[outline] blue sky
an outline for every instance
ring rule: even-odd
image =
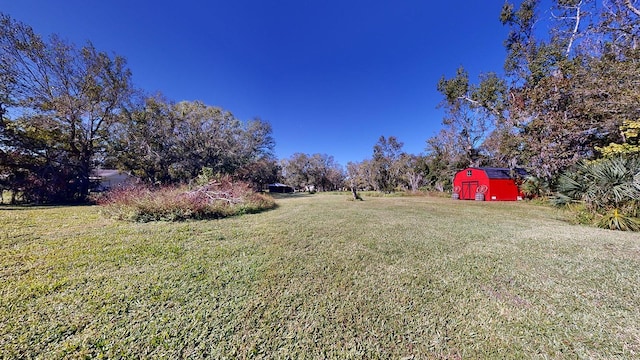
[[[361,161],[371,157],[374,144],[380,136],[395,136],[405,144],[404,151],[415,154],[424,152],[427,139],[441,129],[442,111],[436,108],[441,98],[435,87],[441,76],[452,77],[459,65],[464,65],[474,80],[480,72],[501,72],[505,52],[502,44],[507,32],[498,19],[504,0],[457,0],[441,1],[409,0],[381,1],[341,0],[312,1],[298,0],[163,1],[121,0],[0,0],[0,11],[30,25],[41,35],[56,34],[80,46],[89,39],[98,49],[123,56],[127,59],[136,86],[150,93],[161,92],[174,101],[198,100],[227,109],[242,121],[258,117],[272,124],[278,158],[289,158],[294,152],[330,154],[343,166],[349,161]]]

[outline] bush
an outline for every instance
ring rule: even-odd
[[[526,197],[530,199],[544,197],[551,193],[550,186],[548,182],[541,178],[533,176],[528,176],[522,184],[521,186],[521,190]]]
[[[631,217],[625,215],[618,211],[618,209],[614,209],[614,210],[607,213],[597,222],[598,227],[607,229],[625,231],[640,231],[640,221],[636,218]]]
[[[212,181],[207,184],[191,188],[185,186],[156,188],[140,185],[112,190],[98,199],[98,204],[102,206],[103,213],[115,219],[140,222],[159,221],[180,221],[190,219],[213,219],[249,213],[253,213],[273,208],[275,204],[274,200],[267,195],[255,193],[248,184],[240,182],[232,182],[228,177]]]
[[[557,205],[564,205],[580,203],[596,217],[601,217],[596,223],[597,226],[609,229],[639,231],[638,207],[640,196],[640,156],[617,156],[579,164],[573,171],[561,175],[558,181],[558,193],[551,200]]]

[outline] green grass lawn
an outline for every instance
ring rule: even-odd
[[[440,358],[444,359],[473,358],[640,358],[640,235],[571,225],[558,210],[525,203],[485,203],[426,197],[366,197],[364,202],[347,201],[349,194],[279,197],[276,210],[220,220],[173,223],[125,223],[103,218],[96,207],[0,207],[0,358],[97,358],[101,357],[184,358]]]

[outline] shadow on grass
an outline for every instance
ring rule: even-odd
[[[241,212],[227,216],[226,217],[232,217],[245,215],[250,214],[257,214],[266,212],[278,209],[279,205],[278,204],[274,204],[273,206],[265,208],[246,210],[248,211]],[[224,218],[226,218],[225,217],[221,217]]]
[[[0,211],[17,211],[36,210],[51,209],[72,207],[89,206],[96,205],[93,203],[71,203],[67,204],[0,204]]]
[[[119,221],[134,223],[172,222],[191,222],[217,220],[261,213],[276,209],[280,206],[273,201],[272,205],[265,207],[242,207],[229,211],[193,212],[187,214],[173,211],[165,212],[160,211],[140,212],[134,208],[130,207],[124,211],[119,208],[112,211],[109,205],[99,205],[103,208],[101,212],[104,217]]]
[[[311,194],[306,192],[299,192],[295,193],[265,193],[276,199],[281,199],[300,198],[304,198],[311,197],[315,194]]]

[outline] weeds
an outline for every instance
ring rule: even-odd
[[[602,228],[613,230],[628,231],[640,231],[640,222],[638,218],[627,216],[621,212],[616,208],[602,216],[598,222],[597,225]]]
[[[213,219],[248,213],[254,213],[275,207],[275,201],[267,195],[255,193],[249,185],[241,182],[233,182],[226,178],[191,188],[186,186],[155,188],[140,185],[115,189],[100,197],[97,201],[102,207],[104,214],[115,219],[139,222],[160,221],[180,221],[190,219]]]

